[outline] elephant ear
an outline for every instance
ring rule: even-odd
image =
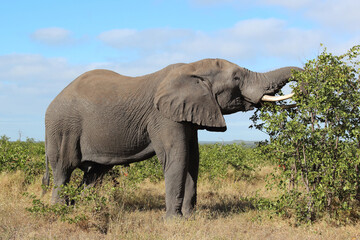
[[[210,89],[209,85],[205,80],[198,76],[194,75],[175,74],[171,74],[162,81],[157,90],[154,101],[156,107],[161,113],[165,117],[177,122],[190,122],[211,131],[226,131],[226,123],[219,107]]]

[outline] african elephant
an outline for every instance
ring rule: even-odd
[[[156,154],[163,167],[166,197],[166,217],[190,215],[196,203],[196,191],[199,163],[199,155],[197,131],[202,128],[211,131],[226,131],[226,125],[223,115],[252,109],[261,105],[262,100],[272,100],[269,95],[273,95],[283,87],[291,76],[291,69],[300,70],[295,67],[288,67],[265,73],[255,73],[222,59],[206,59],[187,64],[173,64],[155,73],[138,77],[130,77],[106,70],[95,70],[84,73],[72,82],[52,101],[47,110],[45,118],[46,134],[46,160],[47,170],[43,181],[49,183],[48,165],[49,161],[53,170],[54,184],[52,203],[64,201],[58,196],[61,186],[67,184],[74,169],[79,168],[84,171],[83,183],[90,186],[114,165],[125,165],[150,158]]]

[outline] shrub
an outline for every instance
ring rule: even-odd
[[[7,171],[5,172],[10,172],[18,170],[23,170],[26,174],[26,182],[30,182],[37,176],[43,173],[44,169],[44,164],[45,148],[43,142],[36,142],[32,139],[28,139],[27,141],[23,142],[19,141],[11,142],[8,137],[2,136],[0,139],[0,172]]]
[[[227,178],[231,178],[234,180],[238,180],[242,178],[247,178],[251,177],[254,170],[254,167],[257,163],[257,158],[255,153],[253,149],[244,147],[244,146],[236,144],[229,145],[214,144],[210,145],[200,145],[200,156],[199,179],[205,179],[211,181],[216,181]]]
[[[134,163],[129,166],[131,167],[126,168],[124,172],[124,174],[128,176],[129,180],[136,182],[140,182],[146,179],[148,179],[153,182],[157,182],[163,179],[163,170],[162,166],[158,160],[157,157],[151,157],[153,158],[143,161]]]
[[[284,109],[277,105],[267,104],[252,117],[257,128],[268,133],[270,137],[270,143],[262,147],[263,153],[273,160],[279,167],[278,175],[273,174],[273,182],[282,192],[278,199],[277,207],[280,212],[289,214],[294,211],[298,220],[312,221],[326,214],[338,219],[342,216],[349,218],[354,215],[357,203],[355,199],[359,197],[360,177],[360,160],[359,156],[360,136],[360,95],[359,68],[359,54],[360,46],[355,46],[344,55],[336,56],[324,50],[317,58],[306,63],[303,72],[294,72],[294,78],[299,82],[291,86],[295,94],[293,98],[298,107],[291,109]]]

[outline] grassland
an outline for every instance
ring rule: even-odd
[[[261,208],[256,203],[257,199],[274,199],[277,194],[275,190],[267,190],[265,178],[268,173],[275,171],[276,166],[255,160],[247,150],[230,148],[223,149],[209,147],[202,150],[213,155],[217,152],[219,157],[241,155],[246,159],[245,163],[235,165],[234,160],[224,161],[224,165],[230,162],[235,168],[226,167],[227,171],[223,176],[214,174],[218,172],[223,174],[223,168],[215,164],[211,169],[207,163],[208,154],[202,152],[203,168],[209,168],[210,175],[203,169],[200,178],[198,192],[198,204],[197,209],[193,217],[189,219],[176,219],[164,222],[163,217],[165,212],[164,191],[164,183],[161,177],[155,169],[151,171],[145,167],[151,163],[128,169],[118,168],[111,177],[106,177],[102,185],[81,194],[75,207],[55,208],[49,205],[50,199],[50,191],[42,197],[41,175],[37,169],[33,169],[34,176],[29,178],[32,172],[31,168],[24,166],[6,170],[3,165],[3,170],[0,174],[0,239],[360,239],[360,223],[340,225],[325,218],[315,222],[310,225],[297,223],[291,216],[280,216],[269,210]],[[43,161],[43,156],[35,156],[32,151],[28,151],[26,161],[34,168],[39,165],[30,163]],[[79,178],[80,172],[74,174],[73,183]],[[250,166],[251,170],[246,170],[245,165]],[[5,153],[3,148],[3,156],[11,157]],[[250,165],[249,161],[253,161],[257,164]],[[42,150],[35,153],[42,154]]]

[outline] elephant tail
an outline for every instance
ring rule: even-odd
[[[45,195],[49,186],[50,182],[49,167],[49,160],[47,154],[46,156],[46,162],[45,160],[46,167],[46,171],[43,177],[42,182],[42,186],[43,190],[42,195]]]

